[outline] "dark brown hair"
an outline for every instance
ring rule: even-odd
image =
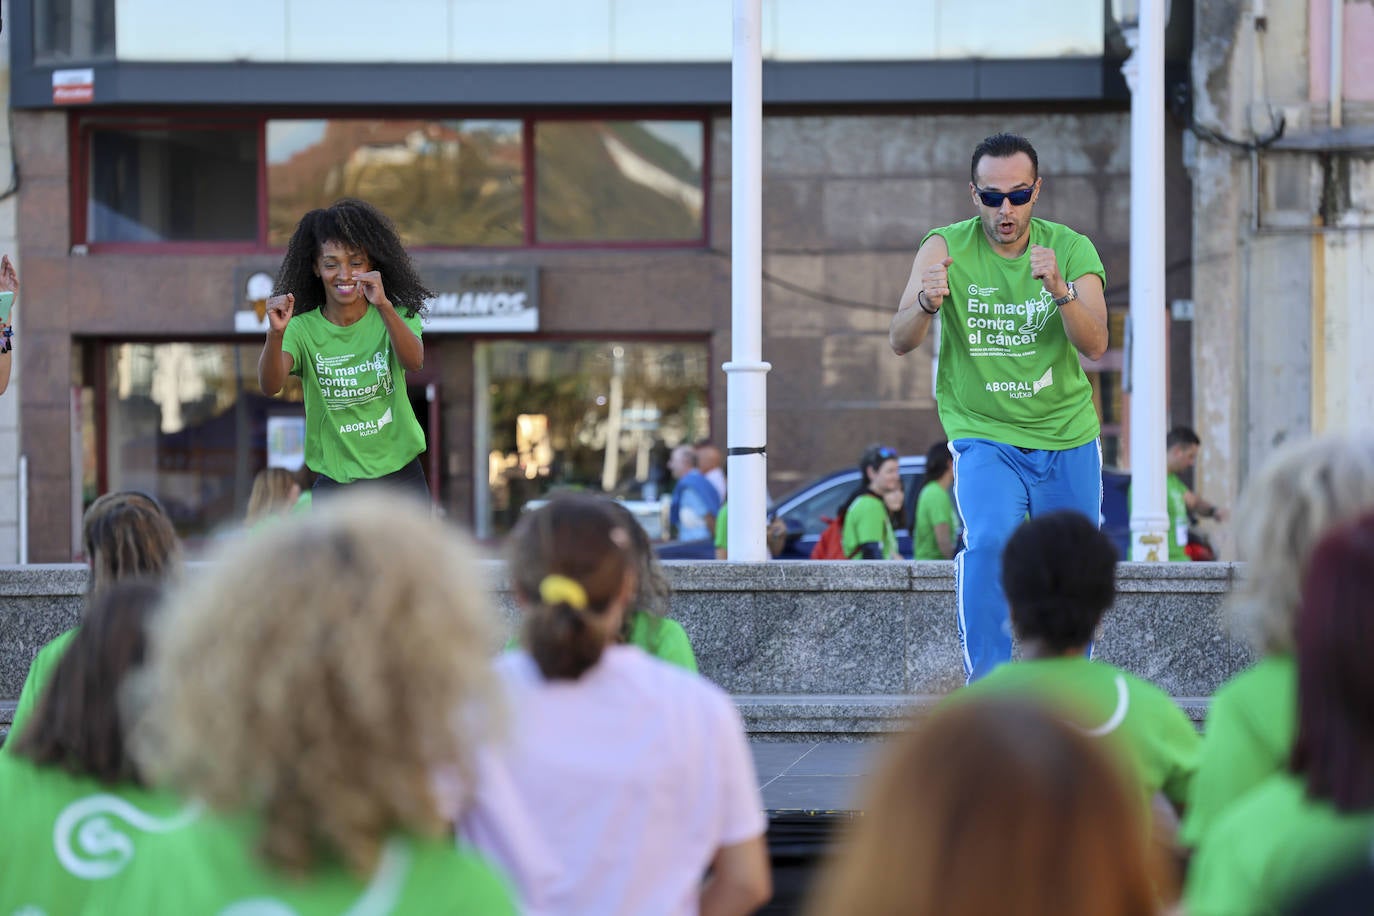
[[[1374,514],[1368,514],[1328,532],[1313,550],[1304,583],[1297,624],[1298,724],[1291,769],[1304,778],[1310,795],[1328,801],[1340,811],[1352,813],[1374,810],[1374,665],[1369,664],[1374,651]]]
[[[513,585],[527,608],[523,641],[546,679],[577,679],[597,662],[610,636],[602,625],[604,616],[625,592],[627,580],[634,578],[630,536],[602,498],[582,495],[563,495],[520,519],[508,542],[508,564]],[[540,596],[541,585],[547,577],[556,575],[572,579],[586,592],[586,608],[577,608],[567,602],[546,603]]]
[[[91,598],[81,626],[73,637],[41,695],[37,707],[17,739],[16,753],[40,765],[59,767],[75,775],[90,777],[108,784],[141,782],[138,771],[125,749],[125,730],[119,707],[120,688],[126,677],[143,664],[147,643],[146,624],[162,598],[161,583],[151,578],[131,578],[112,583]]]
[[[807,911],[814,916],[844,913],[848,916],[981,916],[1014,911],[1021,916],[1153,916],[1159,912],[1157,888],[1164,887],[1162,865],[1151,857],[1139,797],[1103,748],[1041,708],[1023,702],[972,700],[942,709],[892,743],[867,787],[864,812],[824,869]]]
[[[86,558],[90,568],[87,594],[92,595],[125,577],[144,576],[164,578],[179,567],[181,556],[180,544],[170,519],[157,501],[146,494],[135,491],[117,491],[100,495],[88,508],[83,517],[83,540]]]

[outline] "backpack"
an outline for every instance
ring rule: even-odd
[[[849,559],[843,549],[843,533],[845,512],[841,511],[836,517],[822,516],[822,520],[826,522],[826,526],[819,538],[810,555],[810,559],[817,560],[840,560]]]

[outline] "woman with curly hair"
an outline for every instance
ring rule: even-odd
[[[505,653],[496,664],[510,714],[511,734],[482,755],[472,806],[459,822],[460,834],[500,863],[515,881],[527,916],[574,914],[692,916],[742,916],[760,907],[771,893],[762,804],[740,717],[729,696],[706,680],[621,643],[624,621],[637,587],[631,528],[599,498],[568,494],[522,517],[508,541],[511,586],[525,618],[523,650]]]
[[[637,584],[630,611],[625,614],[619,637],[621,643],[635,645],[655,657],[693,672],[698,671],[696,659],[688,637],[680,623],[666,616],[671,588],[643,527],[623,504],[608,499],[605,504],[629,536]]]
[[[453,810],[441,795],[440,776],[471,786],[472,757],[492,726],[494,622],[473,544],[416,505],[365,492],[343,497],[311,513],[289,517],[251,537],[236,540],[170,600],[151,635],[150,662],[131,685],[127,701],[136,712],[130,741],[136,761],[149,780],[204,802],[213,812],[158,847],[145,869],[134,863],[124,888],[121,912],[162,913],[292,912],[301,915],[352,912],[489,916],[514,912],[508,888],[481,859],[454,846],[448,826]]]
[[[83,541],[88,573],[85,603],[88,607],[97,596],[118,582],[133,577],[163,579],[180,572],[182,553],[180,543],[170,518],[156,499],[137,491],[116,491],[104,494],[94,500],[83,516]],[[78,626],[60,634],[41,648],[31,664],[12,719],[9,738],[0,753],[8,753],[25,720],[32,714],[54,670],[78,632]]]
[[[263,393],[274,396],[281,390],[288,374],[301,377],[306,415],[305,464],[320,475],[313,486],[317,495],[360,481],[376,481],[430,499],[419,455],[425,450],[424,435],[405,390],[405,372],[422,369],[424,358],[421,322],[425,300],[434,296],[421,282],[392,222],[372,206],[360,200],[344,199],[325,209],[310,210],[301,220],[289,242],[267,309],[269,328],[257,371]]]

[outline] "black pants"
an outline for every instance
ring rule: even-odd
[[[411,495],[423,501],[426,506],[430,503],[430,493],[419,456],[397,471],[378,478],[357,480],[350,483],[342,483],[322,475],[318,476],[312,488],[312,505],[318,505],[323,501],[328,501],[348,492],[358,492],[359,488],[385,488],[388,492]]]

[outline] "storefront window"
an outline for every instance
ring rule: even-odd
[[[703,239],[703,172],[704,124],[698,121],[578,121],[540,121],[535,124],[537,241],[544,243],[687,241]]]
[[[255,474],[268,464],[268,426],[273,418],[303,416],[299,380],[290,377],[282,398],[269,398],[260,393],[255,375],[260,345],[253,344],[172,343],[133,343],[113,345],[106,348],[106,413],[104,424],[107,489],[137,489],[155,495],[170,513],[178,531],[193,546],[241,518]]]
[[[272,120],[267,125],[269,244],[285,245],[302,214],[347,196],[366,199],[394,219],[407,243],[422,246],[514,246],[524,244],[522,123],[518,120]]]
[[[90,136],[90,162],[86,236],[90,242],[193,242],[254,241],[257,236],[257,130],[248,127],[198,130],[168,129],[95,129]]]
[[[658,343],[599,341],[525,343],[511,341],[479,345],[479,391],[486,391],[486,403],[478,415],[490,418],[478,432],[487,459],[488,517],[477,526],[496,536],[509,530],[527,503],[559,490],[605,492],[652,507],[673,485],[666,467],[669,449],[709,434],[707,391],[709,352],[706,343]]]

